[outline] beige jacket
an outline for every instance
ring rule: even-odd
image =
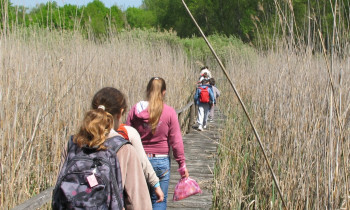
[[[130,210],[137,210],[141,209],[146,210],[152,210],[152,205],[149,192],[143,173],[137,153],[133,146],[129,144],[125,144],[127,145],[122,146],[118,152],[117,151],[117,156],[120,164],[122,176],[122,183],[124,190],[124,199],[125,209]]]
[[[146,154],[142,145],[141,138],[139,134],[136,129],[130,126],[125,125],[126,131],[127,129],[129,139],[136,151],[139,158],[141,162],[143,171],[148,185],[153,187],[155,184],[159,182],[159,179],[156,174]]]

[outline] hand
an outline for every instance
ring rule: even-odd
[[[162,202],[164,199],[164,194],[161,188],[160,187],[159,185],[158,187],[154,188],[156,196],[157,196],[158,200],[157,199],[156,203]]]
[[[188,178],[189,177],[189,173],[186,167],[184,170],[184,173],[182,174],[182,178]]]

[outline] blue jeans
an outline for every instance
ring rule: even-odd
[[[148,158],[156,174],[160,181],[160,186],[164,194],[164,201],[160,203],[155,203],[158,199],[154,191],[153,187],[150,188],[150,192],[153,210],[165,210],[167,207],[168,188],[169,184],[170,174],[170,157],[150,157],[152,158]]]

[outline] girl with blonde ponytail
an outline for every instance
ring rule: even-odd
[[[141,101],[134,105],[130,111],[127,118],[127,124],[135,128],[140,134],[144,149],[160,181],[160,186],[164,194],[164,202],[157,202],[156,192],[151,188],[150,191],[153,209],[166,209],[167,205],[168,188],[170,176],[170,161],[169,152],[171,146],[174,157],[178,164],[182,177],[188,177],[189,175],[186,168],[184,150],[181,132],[176,112],[173,108],[164,103],[164,99],[166,91],[166,84],[163,78],[157,77],[152,77],[147,86],[146,97],[146,101]]]
[[[159,121],[159,119],[162,113],[163,109],[163,105],[164,101],[163,101],[166,89],[166,85],[164,79],[160,78],[155,79],[154,77],[149,83],[147,87],[147,97],[149,104],[149,109],[148,107],[150,117],[149,118],[149,123],[151,127],[152,131],[153,135],[154,134]]]

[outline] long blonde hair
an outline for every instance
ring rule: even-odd
[[[84,119],[78,133],[74,135],[73,142],[77,144],[81,147],[85,146],[93,148],[97,148],[99,150],[104,150],[107,148],[103,145],[108,135],[116,122],[114,122],[113,116],[117,114],[121,114],[121,110],[125,110],[127,106],[125,97],[120,91],[115,88],[111,87],[105,87],[98,91],[94,96],[92,100],[91,106],[92,110],[88,111],[85,115]]]
[[[163,93],[166,89],[165,79],[158,77],[153,77],[149,82],[147,86],[147,99],[149,103],[148,107],[148,111],[150,116],[149,119],[149,123],[151,127],[153,135],[155,132],[163,109],[164,97]]]

